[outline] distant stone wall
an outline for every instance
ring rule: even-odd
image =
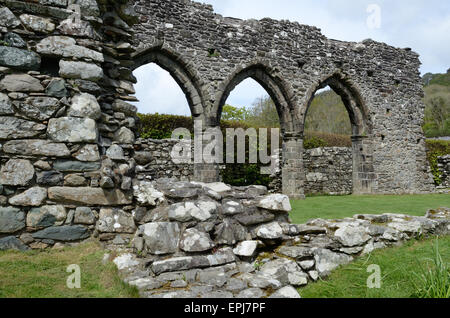
[[[190,164],[178,164],[174,163],[171,157],[171,152],[173,148],[179,141],[167,139],[162,140],[148,139],[137,139],[137,140],[134,146],[135,150],[134,158],[137,164],[136,171],[137,180],[155,180],[161,178],[175,178],[181,181],[190,181],[194,180],[194,165]]]
[[[333,147],[331,148],[318,148],[305,151],[304,158],[306,178],[305,187],[305,194],[329,194],[333,195],[350,194],[353,192],[353,173],[352,148],[341,148]]]
[[[352,149],[343,147],[325,147],[305,150],[304,155],[304,167],[306,175],[306,180],[304,186],[305,195],[312,194],[319,194],[342,195],[353,193],[353,170]],[[278,173],[269,186],[270,192],[276,193],[281,191],[282,186],[281,173]]]
[[[440,186],[444,188],[450,188],[450,155],[446,155],[438,158],[438,168],[441,174],[441,178],[442,182]]]

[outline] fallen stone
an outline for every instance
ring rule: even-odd
[[[235,257],[231,250],[232,249],[222,249],[211,255],[183,257],[170,258],[170,259],[159,261],[154,262],[151,267],[153,272],[157,275],[164,272],[170,272],[183,270],[187,270],[195,268],[203,268],[222,265],[230,263],[235,262]]]
[[[318,248],[313,251],[316,264],[316,268],[318,272],[320,277],[323,278],[329,275],[330,273],[341,265],[349,264],[354,258],[345,254],[339,254],[326,249]]]
[[[236,297],[236,298],[240,298],[253,299],[262,298],[265,294],[263,290],[259,288],[250,288],[240,292]]]
[[[370,236],[368,235],[363,227],[359,227],[348,225],[341,227],[335,232],[334,237],[343,245],[347,247],[351,247],[363,245],[365,243],[370,240]]]
[[[276,211],[290,212],[292,210],[288,196],[280,194],[271,194],[273,195],[269,195],[262,199],[257,203],[257,207],[263,208],[267,210]]]
[[[295,288],[291,286],[287,286],[278,290],[270,296],[268,297],[271,298],[288,298],[297,299],[301,298],[299,294]]]
[[[282,246],[278,251],[278,253],[297,260],[297,261],[301,261],[307,259],[312,259],[313,257],[313,253],[311,249],[306,247],[296,246]]]
[[[273,222],[271,223],[262,225],[257,228],[256,232],[258,237],[262,239],[280,239],[283,235],[283,231],[281,227],[278,222]]]
[[[258,246],[258,241],[243,241],[242,243],[241,241],[233,251],[235,255],[246,257],[250,257],[254,255]]]
[[[129,253],[125,254],[124,254],[117,257],[112,261],[115,263],[119,271],[127,269],[132,268],[133,268],[139,265],[140,263],[136,258],[135,256]]]

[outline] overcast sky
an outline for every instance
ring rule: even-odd
[[[444,73],[450,66],[450,0],[444,0],[355,0],[203,0],[202,2],[214,5],[216,12],[223,15],[245,19],[270,17],[276,19],[286,19],[304,24],[317,26],[321,29],[323,34],[329,38],[348,41],[360,41],[369,38],[402,48],[409,47],[420,54],[422,63],[421,72]],[[164,71],[154,64],[150,64],[137,69],[134,74],[138,79],[136,86],[136,95],[140,101],[137,105],[140,112],[147,113],[161,113],[185,115],[190,115],[185,96],[177,84],[168,73]],[[227,103],[236,106],[250,106],[256,98],[267,94],[261,86],[252,80],[245,80],[231,94]],[[380,8],[380,20],[374,19],[377,13]]]

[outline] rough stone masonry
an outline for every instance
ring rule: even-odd
[[[19,248],[44,248],[93,237],[118,244],[127,244],[135,234],[138,224],[135,219],[141,201],[158,200],[147,193],[134,190],[141,182],[136,176],[145,172],[141,168],[153,158],[136,140],[136,107],[129,103],[135,101],[133,84],[137,81],[131,71],[144,64],[153,62],[168,70],[186,94],[194,118],[202,120],[205,128],[218,125],[223,104],[233,88],[248,76],[256,79],[272,96],[279,111],[283,135],[282,191],[293,198],[303,198],[306,175],[303,160],[303,138],[304,118],[313,95],[321,86],[330,85],[344,100],[353,125],[353,166],[352,181],[353,193],[415,193],[433,191],[432,181],[426,161],[424,139],[421,127],[424,110],[418,55],[409,49],[399,49],[369,40],[358,43],[342,42],[325,38],[318,29],[292,22],[267,19],[242,21],[216,15],[210,6],[183,0],[114,1],[110,0],[37,0],[32,1],[0,0],[0,239]],[[194,179],[207,183],[217,181],[219,168],[214,165],[200,164],[193,167]],[[187,166],[180,175],[189,174],[191,170]]]

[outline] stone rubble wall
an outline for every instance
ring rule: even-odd
[[[1,248],[12,245],[22,249],[51,247],[66,242],[77,242],[93,236],[108,240],[114,232],[134,233],[134,224],[119,229],[97,224],[99,219],[103,220],[118,209],[125,219],[130,218],[133,207],[132,185],[136,164],[133,159],[136,124],[136,107],[127,102],[135,101],[133,85],[136,81],[130,68],[133,49],[130,43],[133,36],[131,26],[137,19],[127,1],[93,0],[44,0],[26,1],[0,0],[0,232]]]
[[[450,209],[444,208],[428,211],[425,217],[392,214],[372,215],[359,215],[341,220],[314,219],[303,225],[291,224],[289,218],[290,204],[287,196],[279,194],[269,195],[264,187],[229,187],[221,183],[207,184],[159,180],[153,183],[144,182],[136,183],[134,189],[140,205],[133,213],[137,226],[137,230],[131,242],[131,247],[127,246],[118,249],[116,245],[109,246],[117,256],[114,260],[125,283],[138,287],[141,297],[162,298],[225,298],[300,297],[295,289],[329,275],[334,269],[374,250],[399,245],[408,240],[430,235],[448,235],[450,231]]]
[[[138,138],[134,146],[135,150],[136,150],[133,157],[137,164],[136,171],[136,177],[140,180],[151,180],[151,181],[162,178],[175,178],[181,181],[194,181],[194,164],[183,164],[175,163],[172,159],[171,153],[178,141],[170,139],[159,140],[151,139],[144,139]]]
[[[351,194],[353,189],[352,184],[353,173],[352,154],[351,148],[328,147],[324,148],[309,149],[304,152],[304,161],[306,177],[305,188],[305,194],[323,194],[338,195]],[[171,158],[171,151],[178,141],[169,139],[160,140],[150,139],[138,139],[134,145],[135,151],[134,158],[137,163],[137,178],[140,180],[155,180],[161,178],[175,178],[181,181],[194,181],[194,169],[193,165],[185,164],[175,164]],[[270,192],[275,193],[280,193],[282,189],[281,173],[277,173],[269,188]]]
[[[304,151],[304,168],[306,176],[306,180],[304,186],[304,191],[305,195],[314,194],[343,195],[353,194],[353,156],[351,148],[339,147],[325,147],[323,148],[308,149]],[[280,172],[272,176],[273,178],[269,186],[269,190],[274,193],[281,192],[282,186],[282,176]]]
[[[442,182],[440,186],[442,188],[450,188],[450,155],[445,155],[447,156],[438,157],[437,162],[438,160],[438,168],[440,172],[440,175]]]

